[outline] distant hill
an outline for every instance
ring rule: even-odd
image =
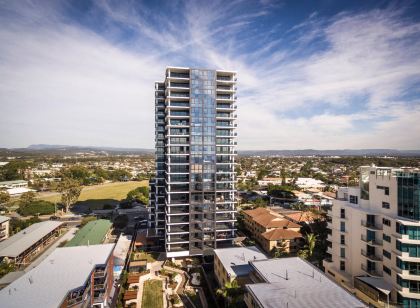
[[[248,156],[311,156],[420,156],[420,150],[407,150],[385,149],[346,149],[328,150],[324,150],[305,149],[301,150],[266,150],[244,151],[239,151],[239,155]]]
[[[50,145],[48,144],[35,144],[24,148],[0,149],[0,154],[7,155],[32,154],[45,154],[66,155],[70,155],[78,153],[87,153],[109,155],[149,155],[154,154],[155,149],[135,148],[101,147],[91,146]],[[345,149],[325,150],[303,149],[301,150],[247,150],[239,151],[239,155],[244,156],[282,156],[286,157],[299,156],[387,156],[400,157],[405,156],[420,157],[420,150],[407,150],[385,149]]]
[[[140,155],[145,154],[152,154],[156,151],[154,149],[132,148],[103,147],[87,146],[81,146],[59,145],[39,144],[35,144],[24,148],[2,149],[4,151],[6,150],[10,152],[17,153],[34,153],[41,154],[43,153],[68,155],[78,153],[115,154],[113,155],[123,154],[127,155],[132,154]]]

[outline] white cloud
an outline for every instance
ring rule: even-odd
[[[331,19],[322,18],[319,14],[311,14],[306,21],[288,30],[280,24],[272,26],[272,31],[263,31],[260,23],[270,11],[271,6],[249,6],[246,12],[237,10],[243,1],[224,2],[220,1],[177,3],[168,9],[176,19],[168,18],[163,10],[152,17],[146,8],[111,3],[102,0],[92,10],[104,18],[103,27],[98,33],[69,21],[62,13],[65,8],[59,5],[44,7],[7,8],[14,17],[0,19],[0,130],[0,146],[24,146],[30,143],[67,143],[72,144],[153,147],[153,103],[153,81],[162,79],[165,65],[193,65],[237,70],[239,79],[238,105],[239,149],[348,148],[420,148],[420,127],[418,102],[401,102],[399,96],[420,80],[420,43],[419,36],[420,24],[404,19],[404,11],[376,10],[359,14],[343,13]],[[130,41],[120,40],[121,28],[130,30]],[[352,106],[355,96],[365,96],[367,101],[357,103],[357,108]],[[289,117],[287,111],[294,111],[296,118]],[[311,51],[315,43],[321,47]],[[24,17],[16,18],[16,12]]]

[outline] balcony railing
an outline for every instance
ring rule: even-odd
[[[189,88],[189,83],[182,83],[170,82],[170,86],[169,84],[170,87],[181,88]]]
[[[189,74],[187,73],[183,73],[171,72],[170,75],[170,77],[181,78],[189,78]]]
[[[379,246],[383,244],[383,241],[381,240],[377,240],[376,238],[374,239],[368,239],[367,236],[362,234],[361,236],[361,240],[365,242],[370,245],[372,245]]]
[[[373,261],[381,261],[383,258],[379,256],[378,256],[374,253],[369,253],[366,251],[362,249],[361,250],[361,254],[365,257]]]
[[[372,276],[378,277],[382,277],[382,274],[377,271],[377,270],[372,268],[368,268],[365,264],[361,264],[361,269],[367,273]]]
[[[362,220],[361,223],[361,225],[367,228],[374,230],[382,230],[382,226],[380,226],[376,224],[373,222],[366,221]]]
[[[189,97],[189,93],[174,92],[170,92],[170,95],[168,96],[175,97],[183,97],[187,98]]]
[[[227,81],[233,81],[233,78],[230,76],[217,76],[216,80]]]

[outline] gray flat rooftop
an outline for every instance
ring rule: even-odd
[[[23,230],[5,240],[0,243],[0,257],[13,257],[13,258],[18,256],[33,245],[38,241],[58,227],[62,224],[62,222],[52,221],[44,221],[46,222],[35,223]]]
[[[35,268],[28,272],[0,291],[0,303],[7,304],[7,308],[33,307],[54,308],[59,307],[62,302],[69,291],[84,285],[93,269],[97,265],[105,264],[114,247],[114,244],[102,244],[104,245],[81,246],[58,248],[55,250]]]
[[[262,260],[266,260],[267,258],[265,254],[260,251],[257,247],[253,246],[247,247],[235,247],[231,248],[215,249],[214,252],[220,260],[226,270],[232,277],[236,277],[248,275],[251,270],[251,266],[249,265],[249,261]]]
[[[9,220],[10,220],[10,218],[6,216],[0,216],[0,223],[3,223]]]
[[[344,308],[367,307],[364,304],[351,294],[331,280],[327,276],[312,265],[305,261],[296,257],[292,257],[252,262],[251,265],[256,271],[266,282],[246,285],[247,289],[260,304],[263,308],[277,308],[286,307],[291,308],[312,307],[335,308],[337,307]]]

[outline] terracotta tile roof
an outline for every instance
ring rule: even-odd
[[[293,221],[298,222],[312,222],[316,219],[319,218],[318,215],[311,212],[295,212],[297,213],[292,213],[285,215],[285,217]]]
[[[291,228],[301,228],[301,226],[293,222],[286,219],[282,219],[280,220],[273,220],[265,227],[270,228]]]
[[[264,208],[257,208],[253,210],[247,210],[243,212],[247,213],[251,217],[254,222],[266,228],[300,228],[301,226],[294,223],[289,220],[283,218],[283,215],[271,211],[271,210]]]
[[[267,214],[260,215],[256,217],[253,218],[254,222],[255,222],[260,225],[265,227],[271,223],[274,219],[279,219],[279,218],[271,214],[267,213]]]
[[[301,233],[292,230],[284,229],[275,229],[270,231],[262,233],[262,236],[266,239],[270,241],[279,240],[288,240],[302,237]]]
[[[265,208],[262,208],[260,207],[255,209],[250,210],[246,210],[243,212],[252,217],[257,217],[257,216],[269,213],[271,212]]]
[[[136,299],[137,297],[138,291],[136,290],[127,290],[124,294],[124,300],[129,300]]]

